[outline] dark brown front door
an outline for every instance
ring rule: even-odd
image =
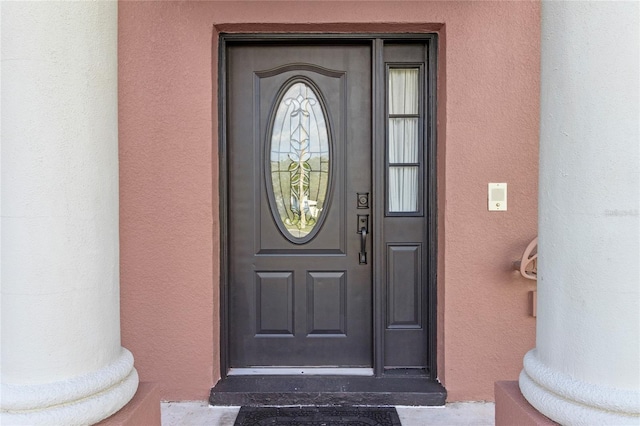
[[[371,158],[371,45],[239,45],[229,47],[227,53],[227,103],[229,274],[228,298],[229,320],[229,368],[270,366],[291,367],[373,367],[371,241],[360,230],[369,226],[372,163]]]

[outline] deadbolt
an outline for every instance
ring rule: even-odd
[[[369,193],[357,193],[357,208],[360,209],[365,209],[369,208]]]

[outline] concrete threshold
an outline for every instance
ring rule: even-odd
[[[229,376],[217,383],[211,390],[209,401],[212,405],[233,406],[279,406],[283,405],[300,406],[359,406],[395,406],[399,405],[418,406],[443,406],[446,400],[446,390],[441,384],[424,376],[395,376],[391,375],[383,377],[344,376],[258,375]]]

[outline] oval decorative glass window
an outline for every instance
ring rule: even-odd
[[[327,118],[322,104],[313,88],[305,82],[297,81],[281,91],[281,97],[271,122],[270,169],[271,191],[269,195],[271,210],[278,225],[285,236],[291,241],[299,244],[311,240],[316,234],[325,215],[330,174],[330,148]]]

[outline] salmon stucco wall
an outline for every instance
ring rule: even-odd
[[[534,285],[512,270],[512,263],[536,234],[540,11],[538,2],[346,2],[242,2],[119,2],[119,83],[121,311],[123,345],[132,351],[142,381],[158,381],[163,400],[204,400],[219,377],[219,208],[218,204],[217,31],[295,32],[418,32],[439,31],[440,37],[438,112],[439,239],[438,304],[438,371],[451,400],[493,400],[493,381],[517,378],[525,352],[535,345],[535,319],[528,315],[527,293]],[[509,211],[487,212],[487,182],[509,183]]]

